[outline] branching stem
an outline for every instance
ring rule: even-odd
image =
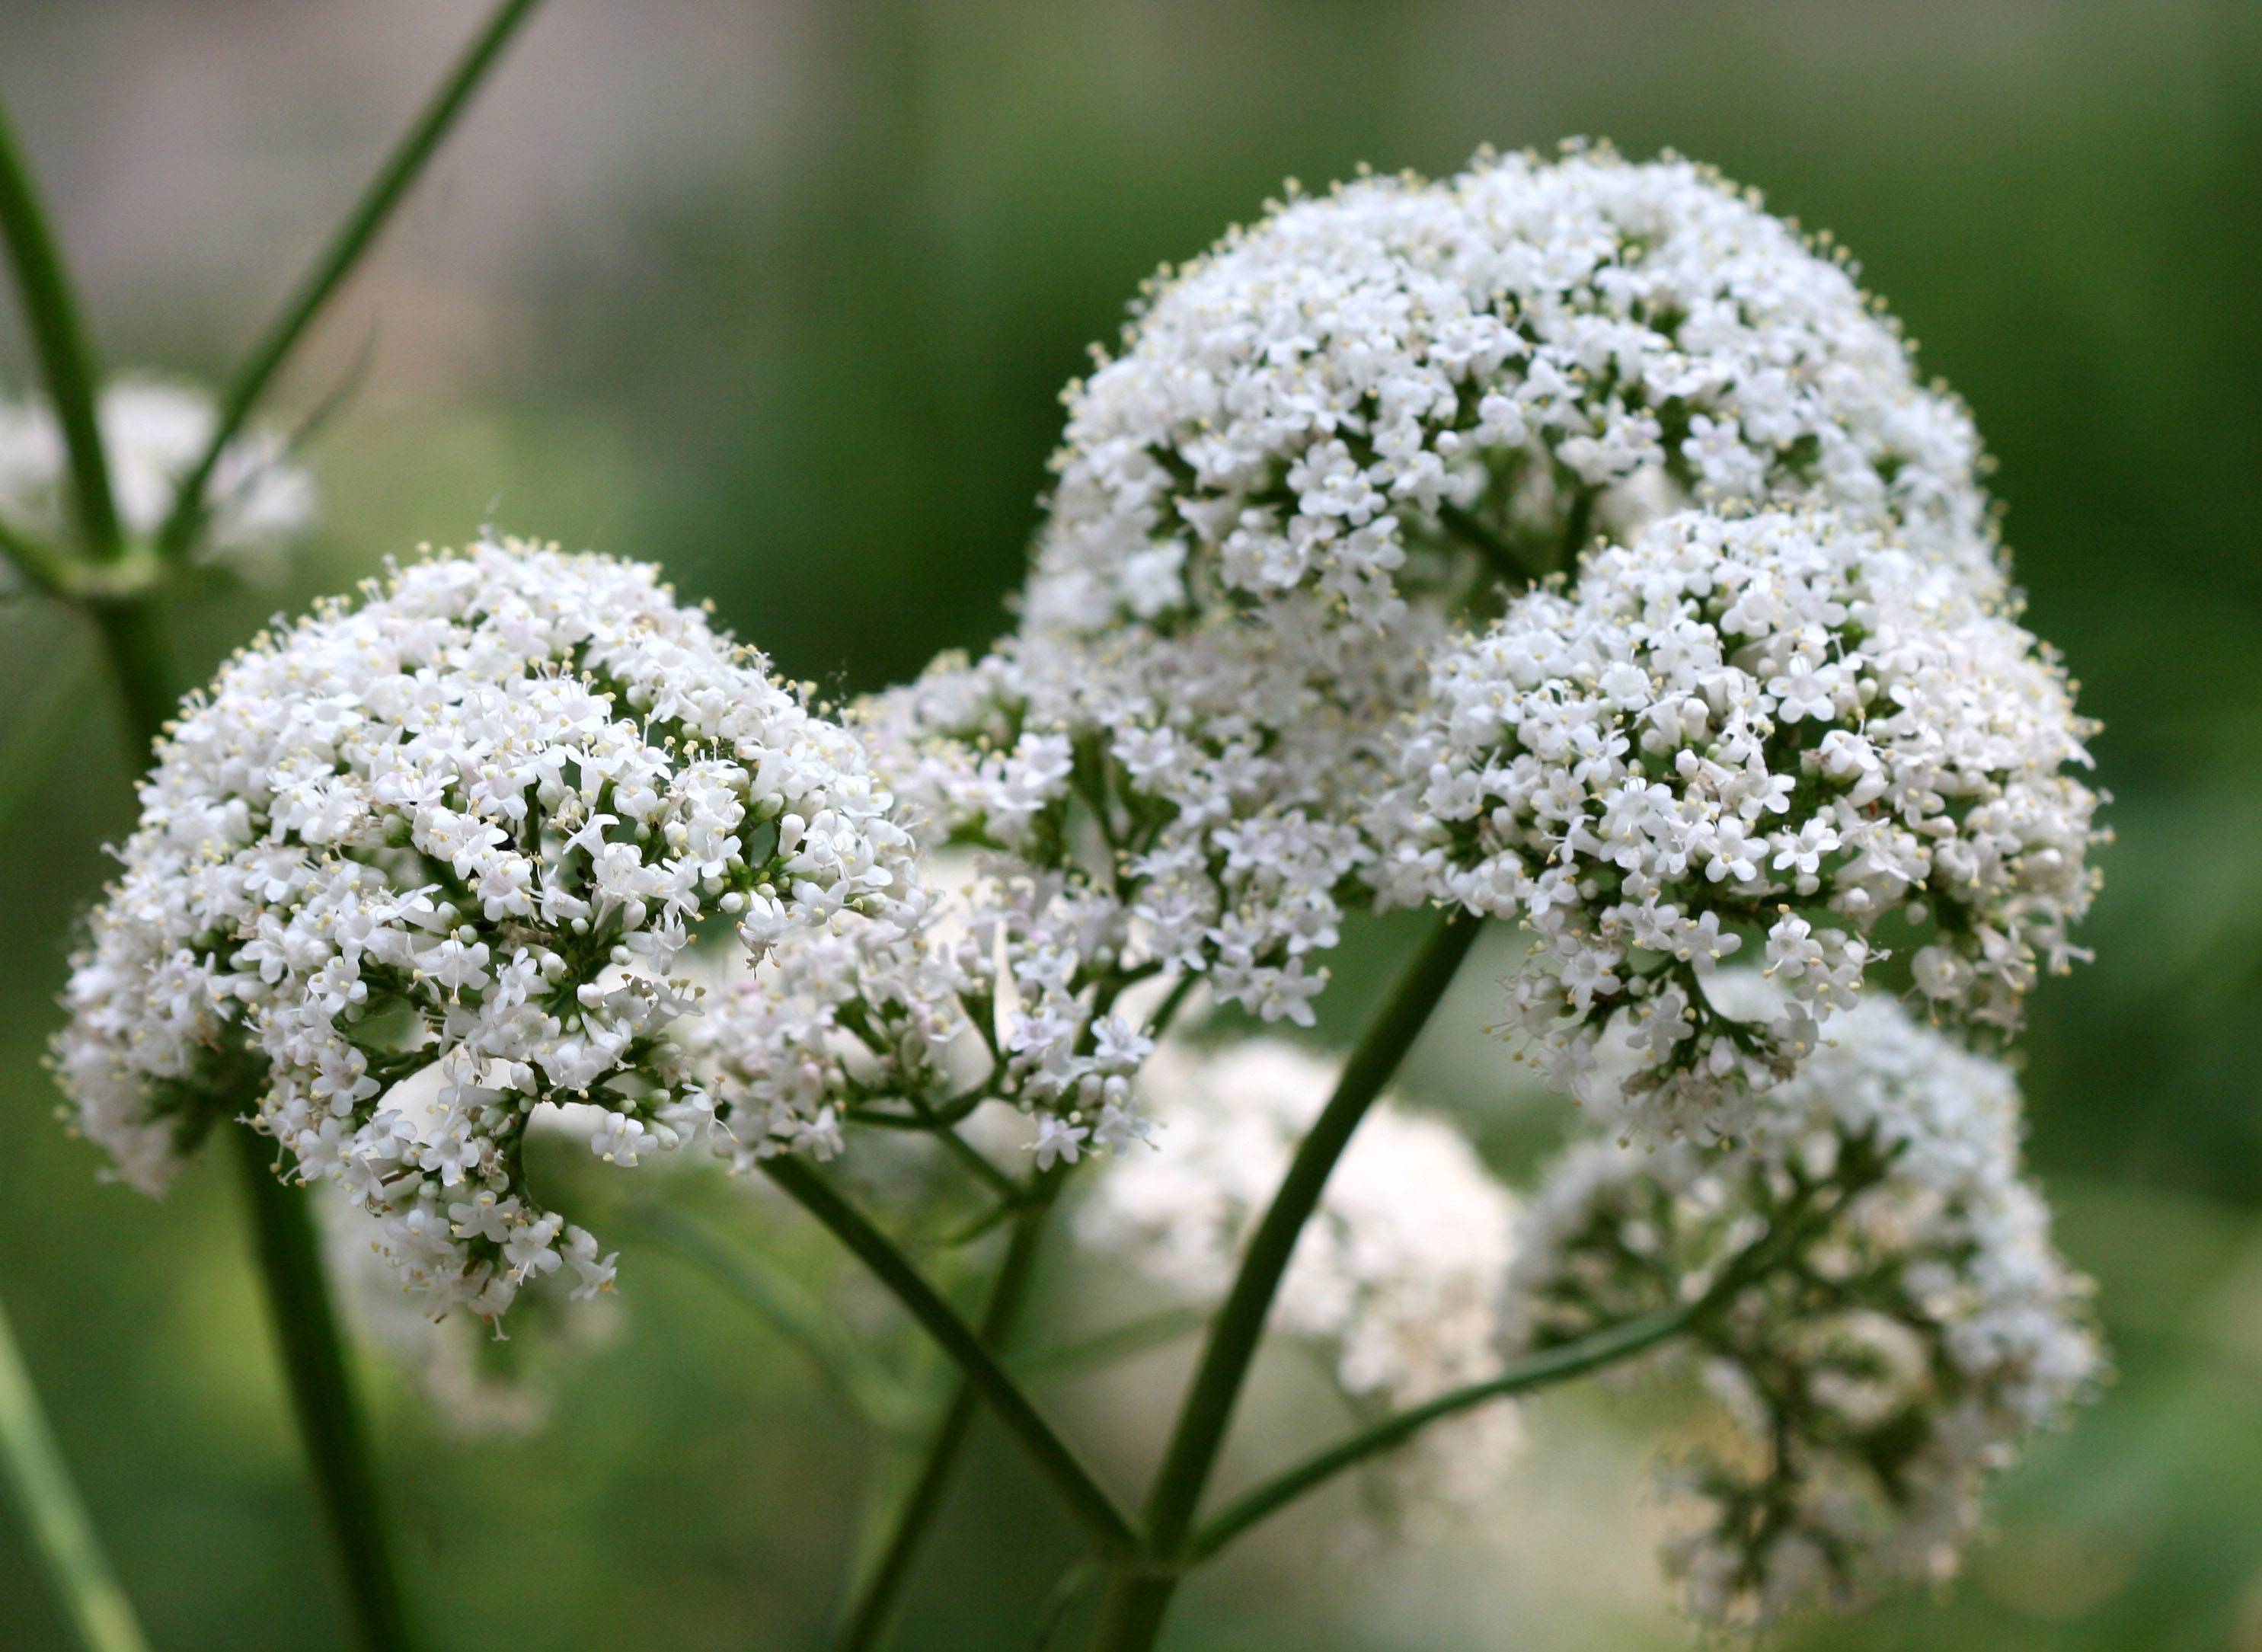
[[[968,1325],[894,1244],[810,1166],[788,1154],[763,1161],[762,1172],[837,1237],[898,1300],[961,1370],[1030,1456],[1098,1547],[1110,1555],[1127,1554],[1135,1547],[1135,1538],[1127,1519],[1041,1414],[973,1328]]]

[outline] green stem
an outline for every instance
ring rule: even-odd
[[[1250,1527],[1349,1468],[1401,1444],[1432,1423],[1495,1399],[1544,1388],[1615,1363],[1683,1332],[1697,1316],[1694,1304],[1640,1317],[1541,1353],[1491,1379],[1459,1389],[1388,1418],[1313,1458],[1268,1480],[1234,1502],[1200,1528],[1191,1544],[1190,1559],[1196,1563],[1207,1560]]]
[[[50,1429],[4,1311],[0,1306],[0,1475],[15,1495],[50,1584],[84,1652],[148,1652],[148,1645],[127,1597],[116,1576]]]
[[[366,1435],[328,1291],[306,1191],[278,1178],[267,1139],[240,1128],[229,1133],[236,1150],[275,1334],[285,1359],[296,1415],[346,1581],[360,1641],[366,1652],[398,1652],[414,1644],[391,1561]]]
[[[1278,1290],[1304,1225],[1316,1208],[1329,1178],[1360,1122],[1418,1038],[1480,929],[1475,920],[1458,911],[1444,917],[1345,1065],[1332,1096],[1304,1139],[1271,1205],[1250,1239],[1239,1273],[1212,1326],[1200,1365],[1187,1395],[1149,1503],[1149,1554],[1168,1560],[1178,1556],[1215,1461]]]
[[[860,1590],[836,1642],[838,1652],[865,1652],[879,1644],[891,1621],[913,1562],[941,1504],[942,1495],[963,1451],[982,1398],[971,1377],[961,1377],[915,1478],[896,1515],[887,1543]],[[1049,1208],[1049,1201],[1026,1206],[1017,1217],[978,1331],[983,1343],[999,1352],[1025,1306]]]
[[[1763,1233],[1727,1261],[1710,1286],[1694,1301],[1643,1314],[1544,1351],[1491,1378],[1465,1386],[1388,1418],[1322,1454],[1259,1484],[1203,1526],[1190,1546],[1191,1562],[1205,1562],[1245,1531],[1346,1468],[1401,1443],[1432,1423],[1497,1398],[1542,1389],[1617,1363],[1675,1337],[1702,1329],[1739,1293],[1780,1263],[1875,1177],[1875,1172],[1864,1171],[1838,1190],[1840,1197],[1817,1210],[1821,1188],[1804,1186],[1776,1212]]]
[[[221,400],[220,416],[198,460],[185,475],[157,541],[162,553],[169,559],[184,555],[203,522],[206,488],[217,463],[299,340],[374,241],[538,0],[502,0],[402,137],[286,305],[235,373]]]
[[[99,377],[61,263],[61,255],[4,110],[0,108],[0,234],[4,236],[31,335],[68,451],[76,515],[85,546],[98,560],[114,557],[123,546],[97,415]]]
[[[1137,1540],[1125,1516],[1042,1417],[985,1345],[892,1242],[803,1162],[782,1154],[762,1162],[762,1172],[835,1235],[890,1290],[986,1400],[1063,1497],[1071,1513],[1101,1548],[1114,1555],[1130,1552]]]
[[[1480,925],[1465,913],[1444,915],[1349,1060],[1326,1107],[1308,1132],[1248,1245],[1233,1286],[1213,1322],[1199,1367],[1190,1386],[1148,1504],[1148,1537],[1135,1562],[1117,1568],[1103,1599],[1093,1644],[1098,1652],[1144,1652],[1154,1646],[1186,1561],[1189,1533],[1297,1241],[1359,1122],[1409,1052],[1476,937]]]
[[[149,766],[152,750],[178,706],[169,664],[170,654],[160,611],[148,602],[131,602],[96,606],[90,610],[108,664],[118,682],[126,714],[123,725],[130,773],[137,776]]]

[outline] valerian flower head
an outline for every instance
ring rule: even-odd
[[[419,563],[251,646],[170,725],[141,792],[141,819],[71,979],[54,1061],[82,1125],[137,1186],[160,1187],[205,1127],[249,1106],[303,1178],[329,1180],[378,1223],[380,1244],[439,1311],[457,1302],[493,1316],[526,1280],[566,1269],[590,1291],[610,1283],[612,1259],[525,1186],[518,1147],[530,1112],[544,1102],[586,1102],[602,1113],[591,1151],[621,1166],[717,1127],[715,1102],[684,1071],[666,1035],[696,1000],[670,970],[701,927],[731,929],[753,956],[803,929],[904,927],[918,914],[908,840],[856,740],[767,675],[766,662],[678,602],[651,566],[503,541]],[[398,1081],[430,1068],[442,1078],[429,1098],[407,1100]]]
[[[991,694],[994,775],[1019,790],[974,796],[985,819],[1038,807],[1103,769],[1181,793],[1161,852],[1116,857],[1149,885],[1160,948],[1186,957],[1229,953],[1219,991],[1265,1014],[1303,1017],[1340,905],[1369,897],[1375,849],[1396,822],[1368,817],[1390,782],[1401,727],[1456,618],[1498,612],[1498,591],[1564,569],[1597,530],[1624,535],[1675,509],[1825,504],[1985,595],[2004,587],[1975,433],[1960,403],[1919,381],[1906,345],[1838,261],[1709,171],[1675,158],[1633,165],[1603,149],[1576,148],[1558,160],[1486,157],[1453,179],[1365,178],[1320,199],[1293,199],[1149,288],[1116,355],[1068,392],[1069,420],[1013,649],[975,673],[967,693]],[[1287,869],[1285,876],[1243,880],[1254,855]]]
[[[1793,1079],[1765,1095],[1749,1144],[1724,1152],[1676,1141],[1652,1152],[1600,1139],[1573,1151],[1531,1201],[1511,1279],[1514,1352],[1548,1346],[1632,1317],[1710,1300],[1713,1306],[1674,1359],[1691,1358],[1727,1411],[1732,1438],[1686,1458],[1668,1476],[1687,1517],[1666,1555],[1694,1611],[1707,1620],[1754,1627],[1808,1604],[1855,1605],[1883,1587],[1949,1575],[1977,1521],[1981,1483],[2097,1382],[2103,1359],[2086,1312],[2087,1285],[2051,1249],[2046,1206],[2019,1172],[2019,1098],[2009,1073],[1882,1002],[1867,1003],[1833,1021],[1829,1041]]]
[[[1737,1129],[1750,1093],[1791,1072],[1872,970],[1879,920],[1903,912],[1918,927],[1915,979],[1937,1014],[2010,1028],[2038,971],[2083,956],[2068,935],[2091,899],[2093,792],[2075,776],[2089,763],[2064,673],[2006,610],[1894,539],[1824,513],[1765,512],[1735,520],[1690,510],[1585,557],[1572,588],[1527,593],[1492,628],[1437,660],[1429,700],[1401,754],[1405,783],[1380,882],[1399,899],[1429,898],[1528,923],[1538,940],[1534,962],[1513,986],[1514,1012],[1555,1082],[1585,1096],[1609,1090],[1632,1064],[1630,1128],[1647,1135]],[[1761,965],[1785,997],[1766,1019],[1745,1021],[1715,1005],[1707,985],[1725,961]]]
[[[1364,1119],[1306,1227],[1272,1308],[1271,1330],[1321,1348],[1346,1394],[1398,1410],[1494,1374],[1502,1331],[1502,1286],[1510,1264],[1515,1201],[1452,1126],[1384,1099]],[[1156,1150],[1129,1153],[1097,1177],[1077,1215],[1077,1237],[1089,1249],[1125,1260],[1170,1294],[1204,1305],[1221,1298],[1232,1283],[1249,1230],[1269,1204],[1298,1144],[1326,1102],[1336,1076],[1332,1064],[1278,1039],[1257,1038],[1207,1055],[1172,1046],[1157,1053],[1141,1078],[1156,1119]],[[1514,1409],[1495,1404],[1424,1435],[1410,1476],[1416,1487],[1457,1498],[1495,1491],[1520,1439]]]
[[[104,387],[97,401],[97,416],[120,526],[133,540],[152,539],[172,511],[180,485],[203,453],[217,426],[218,410],[208,394],[191,386],[155,379],[123,378]],[[271,578],[283,555],[310,530],[317,512],[317,493],[309,473],[290,461],[286,440],[276,431],[253,427],[224,446],[205,491],[209,519],[198,544],[198,559],[243,578]],[[44,400],[0,402],[0,518],[42,535],[60,535],[67,527],[68,458],[58,421]]]
[[[1488,156],[1444,182],[1368,177],[1319,199],[1293,199],[1149,288],[1116,355],[1071,388],[1056,489],[1027,602],[1032,627],[1091,633],[1131,619],[1173,629],[1204,613],[1314,590],[1362,626],[1390,624],[1410,597],[1458,589],[1488,555],[1536,574],[1564,564],[1595,525],[1627,528],[1665,509],[1812,500],[1899,530],[1915,549],[1990,585],[1999,580],[1973,426],[1960,403],[1920,382],[1903,338],[1869,304],[1848,268],[1711,171],[1676,158],[1631,164],[1604,149],[1575,147],[1558,160]]]

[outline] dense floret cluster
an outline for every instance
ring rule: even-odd
[[[1272,1309],[1272,1330],[1320,1348],[1345,1394],[1395,1410],[1492,1374],[1502,1331],[1501,1284],[1509,1268],[1516,1203],[1452,1126],[1385,1100],[1366,1115],[1302,1235]],[[1331,1064],[1277,1039],[1254,1039],[1207,1054],[1166,1046],[1141,1078],[1155,1106],[1156,1151],[1131,1153],[1100,1173],[1078,1213],[1077,1237],[1091,1250],[1125,1260],[1173,1296],[1204,1304],[1221,1298],[1233,1281],[1245,1236],[1271,1201],[1297,1144],[1327,1101],[1336,1077]],[[1426,1437],[1413,1480],[1453,1497],[1495,1491],[1519,1437],[1513,1408],[1495,1404]]]
[[[1684,511],[1582,559],[1574,587],[1526,594],[1489,631],[1437,662],[1430,700],[1402,748],[1407,794],[1384,886],[1530,924],[1538,953],[1511,989],[1516,1014],[1557,1085],[1592,1098],[1624,1082],[1645,1099],[1630,1122],[1649,1135],[1740,1127],[1739,1101],[1790,1071],[1816,1044],[1818,1023],[1852,1003],[1878,949],[1869,937],[1883,917],[1905,911],[1926,937],[1913,961],[1918,986],[1939,1014],[2010,1028],[2037,973],[2078,956],[2068,931],[2090,902],[2093,792],[2075,776],[2089,763],[2064,673],[2028,633],[1952,572],[1831,515],[1768,512],[1737,519]],[[1706,981],[1728,959],[1760,963],[1787,996],[1772,1018],[1754,1023],[1723,1014],[1707,995]],[[1613,1028],[1631,1062],[1600,1059]]]
[[[100,395],[96,415],[121,529],[134,540],[153,538],[170,514],[182,481],[201,457],[218,424],[217,408],[201,389],[165,380],[129,378],[112,382]],[[271,576],[285,552],[312,527],[318,500],[311,476],[290,460],[288,443],[277,432],[253,428],[225,445],[206,487],[207,523],[198,543],[198,559],[249,579]],[[0,518],[43,536],[60,535],[67,526],[68,457],[54,411],[41,400],[0,403]]]
[[[593,1289],[612,1272],[592,1237],[543,1208],[522,1182],[516,1146],[529,1112],[545,1100],[587,1100],[606,1113],[592,1150],[619,1165],[715,1128],[715,1101],[683,1072],[664,1035],[691,1002],[670,969],[702,923],[730,927],[755,956],[797,929],[871,924],[891,934],[917,917],[908,840],[852,736],[818,716],[640,565],[505,543],[420,564],[243,652],[171,729],[142,791],[142,818],[71,981],[55,1062],[83,1126],[137,1184],[162,1185],[187,1143],[216,1116],[250,1105],[304,1177],[333,1180],[379,1223],[386,1252],[435,1301],[497,1313],[525,1280],[571,1262]],[[436,1064],[446,1080],[427,1108],[394,1103],[398,1080]]]
[[[2102,1359],[2085,1309],[2088,1288],[2050,1248],[2047,1208],[2019,1171],[2019,1096],[2000,1064],[1964,1052],[1890,1004],[1869,1002],[1836,1020],[1830,1042],[1794,1079],[1769,1093],[1752,1145],[1723,1154],[1680,1141],[1650,1153],[1599,1139],[1573,1151],[1546,1179],[1525,1221],[1511,1282],[1516,1347],[1546,1346],[1639,1315],[1717,1297],[1687,1345],[1733,1425],[1731,1442],[1690,1454],[1669,1476],[1690,1518],[1667,1555],[1693,1610],[1707,1619],[1753,1627],[1816,1601],[1850,1605],[1891,1583],[1946,1576],[1977,1522],[1980,1483],[2096,1382]]]
[[[1960,404],[1918,382],[1907,349],[1842,266],[1709,170],[1676,159],[1632,165],[1603,150],[1575,149],[1558,160],[1488,158],[1449,181],[1368,177],[1320,199],[1293,199],[1151,289],[1117,355],[1071,390],[1055,496],[1028,600],[1033,627],[1092,633],[1136,620],[1168,628],[1221,606],[1320,590],[1359,625],[1392,624],[1408,595],[1456,588],[1470,555],[1492,556],[1521,577],[1564,564],[1592,525],[1621,526],[1692,500],[1718,508],[1810,496],[1872,523],[1896,523],[1921,552],[1990,582],[1997,576],[1975,432]]]

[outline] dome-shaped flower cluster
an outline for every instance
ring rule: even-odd
[[[1650,1152],[1598,1139],[1575,1150],[1551,1172],[1530,1207],[1511,1279],[1514,1347],[1550,1346],[1602,1326],[1723,1293],[1687,1345],[1735,1427],[1733,1442],[1691,1455],[1670,1476],[1691,1518],[1667,1554],[1697,1613],[1749,1626],[1818,1600],[1846,1605],[1897,1583],[1945,1576],[1977,1520],[1979,1484],[2098,1381],[2102,1358],[2085,1309],[2088,1288],[2050,1248],[2047,1208],[2019,1171],[2019,1099],[2009,1074],[1883,1003],[1868,1003],[1833,1021],[1831,1040],[1794,1078],[1767,1094],[1751,1144],[1724,1153],[1680,1141]],[[1768,1259],[1740,1287],[1728,1274],[1756,1244]]]
[[[435,1301],[500,1312],[522,1281],[571,1261],[593,1288],[610,1277],[594,1239],[543,1207],[523,1183],[516,1146],[530,1111],[543,1101],[586,1100],[605,1113],[592,1150],[620,1165],[714,1127],[714,1100],[682,1072],[664,1034],[692,1002],[669,970],[702,925],[729,925],[755,955],[796,929],[869,923],[891,933],[917,914],[908,840],[853,736],[818,716],[640,565],[508,544],[485,544],[400,571],[356,607],[338,602],[241,653],[170,730],[141,793],[142,816],[71,983],[54,1061],[84,1128],[139,1185],[162,1185],[185,1144],[217,1116],[250,1106],[306,1178],[335,1180],[380,1223],[386,1252]],[[395,1101],[397,1081],[436,1064],[445,1080],[429,1106]]]
[[[172,510],[180,484],[202,455],[217,426],[218,412],[209,395],[192,386],[160,379],[125,378],[104,388],[96,410],[120,525],[131,538],[153,538]],[[205,489],[209,520],[198,543],[198,559],[245,578],[270,577],[281,555],[312,527],[318,500],[311,476],[290,460],[288,443],[275,431],[252,428],[225,445]],[[44,536],[60,535],[66,527],[68,457],[61,429],[46,402],[29,400],[0,404],[0,518]]]
[[[1905,910],[1928,935],[1913,959],[1917,984],[1939,1014],[2011,1028],[2040,967],[2063,969],[2077,954],[2067,932],[2090,902],[2093,792],[2072,774],[2088,763],[2064,673],[2029,634],[1953,573],[1828,514],[1768,512],[1733,520],[1688,511],[1583,559],[1572,589],[1528,593],[1489,631],[1436,662],[1430,702],[1403,747],[1407,788],[1383,884],[1401,898],[1430,898],[1530,923],[1539,949],[1514,987],[1516,1009],[1556,1083],[1586,1094],[1610,1091],[1624,1077],[1596,1055],[1611,1028],[1630,1049],[1641,1129],[1734,1129],[1733,1100],[1788,1072],[1815,1043],[1817,1022],[1852,1002],[1877,955],[1870,934],[1886,914]],[[1763,1024],[1725,1015],[1707,997],[1706,980],[1727,959],[1762,964],[1788,1001]]]
[[[1135,619],[1169,627],[1217,606],[1307,588],[1326,593],[1359,624],[1390,624],[1408,593],[1453,589],[1473,554],[1495,554],[1531,574],[1564,564],[1593,524],[1622,524],[1689,500],[1723,506],[1808,497],[1903,530],[1920,551],[1992,581],[1995,559],[1972,425],[1958,402],[1920,384],[1895,327],[1873,312],[1848,271],[1709,170],[1675,158],[1633,165],[1604,150],[1575,149],[1558,160],[1488,157],[1449,181],[1368,177],[1319,199],[1294,199],[1151,287],[1115,357],[1071,389],[1056,490],[1027,604],[1032,626],[1090,633]]]
[[[1322,1348],[1345,1394],[1398,1410],[1494,1374],[1502,1329],[1501,1285],[1509,1266],[1516,1203],[1452,1125],[1384,1100],[1364,1120],[1302,1234],[1272,1309],[1272,1329]],[[1158,1052],[1140,1078],[1156,1119],[1156,1151],[1128,1153],[1099,1174],[1077,1214],[1077,1237],[1090,1250],[1124,1259],[1171,1295],[1200,1303],[1220,1299],[1232,1283],[1247,1232],[1267,1207],[1300,1140],[1327,1101],[1336,1075],[1330,1063],[1281,1041],[1259,1037],[1205,1055],[1171,1045]],[[1427,1488],[1455,1497],[1495,1489],[1520,1438],[1513,1408],[1493,1404],[1425,1439],[1415,1476]]]

